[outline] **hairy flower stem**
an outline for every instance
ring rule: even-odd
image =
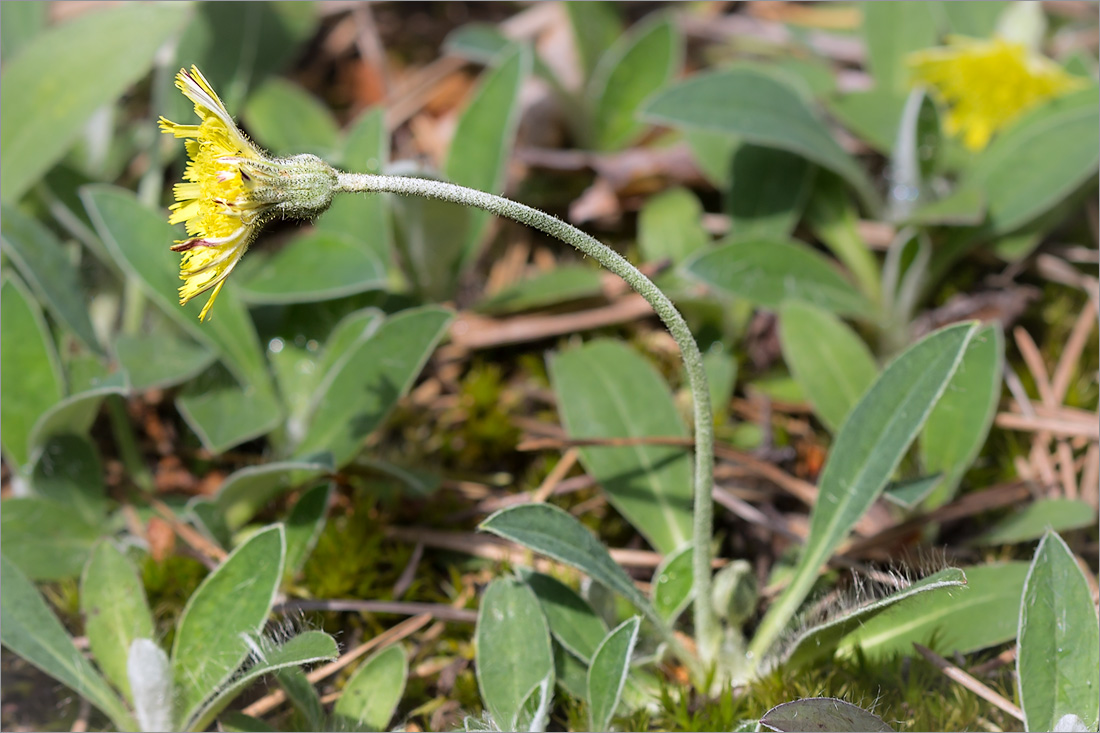
[[[340,172],[338,178],[336,192],[388,193],[429,198],[477,208],[539,230],[576,248],[619,276],[649,303],[664,323],[680,348],[693,398],[695,433],[695,465],[693,531],[693,575],[695,632],[702,668],[707,669],[713,664],[719,635],[711,605],[711,542],[713,518],[713,423],[708,386],[701,353],[683,317],[664,293],[650,280],[618,253],[589,235],[551,215],[503,197],[445,182],[411,177],[347,173]],[[683,649],[676,641],[672,648]]]

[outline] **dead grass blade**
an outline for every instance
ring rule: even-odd
[[[946,676],[1020,721],[1024,722],[1024,718],[1022,710],[1011,702],[963,670],[953,665],[947,660],[918,643],[913,643],[916,650],[927,660],[935,666]]]

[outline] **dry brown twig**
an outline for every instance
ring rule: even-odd
[[[177,535],[202,558],[218,563],[222,562],[228,556],[224,550],[208,540],[192,527],[180,520],[173,510],[158,499],[150,497],[149,501],[150,505],[164,520],[168,522]]]
[[[409,588],[415,578],[418,567],[423,555],[424,547],[423,543],[417,543],[409,560],[393,587],[392,594],[394,599],[400,599]]]
[[[1053,409],[1063,400],[1056,396],[1043,360],[1037,346],[1025,330],[1019,327],[1013,330],[1016,341],[1022,355],[1033,377],[1043,406]],[[1059,470],[1059,477],[1064,495],[1068,498],[1076,498],[1078,493],[1074,468],[1072,451],[1065,439],[1058,439],[1055,444],[1055,453]],[[1047,455],[1052,437],[1051,433],[1041,429],[1033,438],[1032,453]]]
[[[1077,478],[1078,467],[1069,438],[1081,438],[1093,442],[1100,440],[1100,426],[1097,415],[1067,407],[1063,403],[1096,319],[1093,303],[1088,302],[1079,315],[1054,370],[1054,377],[1050,378],[1038,347],[1028,333],[1021,328],[1014,329],[1014,337],[1021,355],[1035,382],[1040,399],[1039,405],[1033,405],[1010,370],[1006,370],[1006,381],[1015,399],[1018,412],[997,414],[996,423],[1001,428],[1035,431],[1030,455],[1031,475],[1037,475],[1047,485],[1059,483],[1066,498],[1078,498],[1081,493]],[[1055,441],[1056,472],[1049,454],[1051,440]]]
[[[453,345],[471,351],[521,343],[526,343],[656,316],[651,307],[641,296],[631,294],[607,306],[578,312],[558,315],[539,315],[521,316],[505,319],[496,319],[464,312],[452,323],[450,334]]]
[[[453,513],[444,518],[444,523],[449,524],[465,520],[472,516],[489,514],[504,508],[531,501],[532,492],[524,492],[516,493],[503,493],[483,494],[476,505]],[[551,495],[559,496],[587,489],[595,485],[595,481],[585,473],[559,482],[554,486]]]
[[[577,462],[579,454],[577,448],[569,448],[564,454],[532,496],[531,503],[544,503]]]
[[[1033,497],[1028,482],[1016,481],[994,486],[984,490],[963,494],[950,503],[887,528],[875,535],[861,539],[852,540],[842,545],[837,552],[864,557],[877,550],[884,550],[885,560],[893,557],[892,546],[919,532],[925,525],[959,520],[990,510],[1016,505]]]
[[[379,613],[413,616],[424,614],[438,620],[467,623],[475,623],[477,615],[476,611],[463,608],[455,608],[447,604],[438,604],[418,602],[347,599],[297,600],[284,601],[275,608],[276,612],[300,612],[313,611],[336,612]]]
[[[70,733],[85,733],[88,729],[88,725],[91,712],[91,704],[86,698],[81,697],[79,701],[79,711],[70,729]]]
[[[1023,711],[1004,697],[934,652],[918,643],[913,643],[916,650],[927,660],[935,666],[946,676],[1020,721],[1024,721]]]
[[[422,527],[392,527],[385,530],[386,537],[405,542],[423,542],[426,546],[459,552],[493,561],[502,562],[524,563],[530,559],[530,551],[494,536],[467,532],[451,532]],[[611,557],[617,564],[630,568],[654,569],[661,563],[663,556],[657,552],[624,548],[610,548]],[[722,567],[726,561],[715,559],[714,567]],[[536,565],[544,565],[543,561],[536,559]]]

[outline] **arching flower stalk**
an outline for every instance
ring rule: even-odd
[[[180,69],[175,84],[193,103],[202,123],[195,125],[178,124],[160,117],[161,131],[185,139],[190,161],[185,172],[186,182],[175,184],[170,224],[185,223],[189,239],[177,241],[172,250],[182,253],[179,296],[181,306],[202,293],[213,290],[199,317],[204,321],[224,283],[264,223],[273,217],[308,218],[323,212],[331,202],[337,173],[319,158],[306,154],[277,160],[264,153],[239,130],[217,94],[195,66],[189,71]]]
[[[680,348],[694,403],[695,461],[693,528],[693,575],[695,635],[699,651],[698,659],[689,654],[667,624],[658,628],[675,654],[690,667],[701,684],[715,659],[721,636],[711,604],[711,541],[713,518],[713,420],[703,358],[686,322],[670,300],[656,285],[618,253],[589,235],[551,215],[503,197],[449,183],[410,177],[337,172],[314,155],[302,155],[276,160],[265,155],[238,130],[220,100],[197,68],[179,73],[176,84],[194,103],[203,124],[188,126],[161,120],[162,130],[187,139],[191,162],[185,174],[189,182],[177,185],[171,223],[184,222],[194,238],[177,243],[172,249],[183,252],[181,304],[213,287],[214,292],[199,317],[205,317],[222,285],[263,223],[274,216],[308,218],[324,212],[335,193],[397,194],[440,200],[480,209],[537,229],[576,248],[622,278],[652,306]]]

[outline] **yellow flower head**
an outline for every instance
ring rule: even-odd
[[[178,124],[160,117],[161,131],[185,139],[190,161],[185,171],[186,182],[175,184],[170,224],[184,223],[190,239],[178,241],[170,249],[182,253],[179,296],[181,306],[208,290],[214,289],[199,317],[205,319],[224,283],[265,221],[276,216],[306,218],[320,214],[330,203],[337,174],[315,155],[300,155],[277,160],[265,154],[239,130],[212,86],[194,65],[190,71],[180,69],[175,84],[194,104],[201,123],[197,125]]]
[[[926,83],[948,108],[944,129],[950,135],[961,135],[965,145],[973,151],[984,148],[993,134],[1010,123],[1024,111],[1047,99],[1063,94],[1078,87],[1080,83],[1054,62],[1040,55],[1029,52],[1025,44],[998,38],[987,40],[952,37],[948,46],[915,52],[908,57],[916,81]]]

